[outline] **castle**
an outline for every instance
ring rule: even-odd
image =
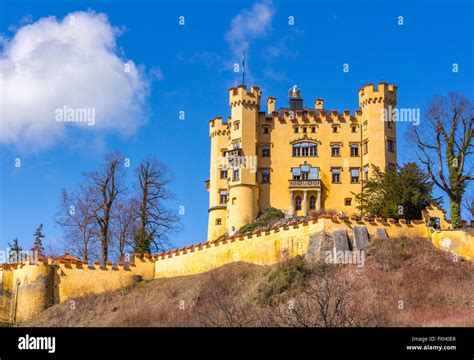
[[[314,108],[304,108],[301,92],[295,85],[289,92],[289,106],[276,109],[276,97],[267,97],[267,111],[261,111],[261,90],[257,87],[251,87],[249,92],[244,84],[230,89],[229,100],[231,115],[225,123],[220,116],[210,120],[211,151],[210,156],[210,179],[205,183],[209,193],[208,241],[226,234],[232,234],[241,227],[252,222],[267,209],[272,207],[285,211],[291,216],[306,216],[324,211],[333,211],[347,215],[356,213],[354,194],[361,192],[364,180],[368,179],[373,165],[384,169],[396,166],[397,161],[396,146],[396,124],[383,115],[397,104],[397,86],[382,82],[377,85],[368,84],[359,89],[359,109],[352,115],[348,109],[341,112],[326,109],[322,98],[315,99]]]
[[[352,194],[361,191],[364,180],[368,178],[370,164],[385,168],[396,164],[396,142],[395,123],[382,121],[383,110],[396,105],[396,86],[380,83],[377,89],[370,83],[359,90],[360,109],[352,116],[346,109],[341,115],[336,111],[324,110],[322,98],[316,100],[314,109],[304,109],[300,91],[295,87],[291,89],[289,107],[275,110],[275,98],[268,98],[268,112],[259,112],[261,91],[254,86],[249,93],[244,85],[230,90],[231,117],[225,124],[220,117],[210,121],[211,151],[211,172],[207,187],[210,193],[209,225],[208,240],[155,254],[135,254],[126,262],[99,264],[67,255],[57,258],[29,258],[18,263],[4,264],[0,267],[0,322],[19,323],[30,319],[53,305],[68,301],[72,310],[83,296],[129,287],[139,281],[199,274],[233,262],[244,262],[260,265],[270,265],[295,256],[305,256],[311,261],[327,261],[329,253],[338,262],[337,254],[359,254],[374,238],[385,239],[406,236],[431,240],[434,246],[466,259],[474,261],[474,238],[471,225],[463,224],[467,231],[461,229],[453,230],[442,209],[433,204],[423,211],[423,219],[414,221],[350,216],[355,210]],[[258,228],[244,234],[234,231],[256,219],[259,213],[270,207],[275,207],[286,211],[290,216],[282,223],[276,223],[266,229]],[[337,215],[319,214],[321,210],[343,211]],[[438,219],[440,228],[436,230],[429,225],[433,219]]]

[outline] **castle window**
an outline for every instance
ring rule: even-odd
[[[334,133],[338,133],[339,129],[339,126],[337,125],[333,125],[332,128],[332,132]]]
[[[293,144],[293,148],[292,146],[293,152],[293,157],[296,157],[301,155],[301,144]]]
[[[262,179],[261,183],[264,184],[269,184],[270,182],[270,169],[262,169]]]
[[[303,129],[302,127],[303,133],[307,133],[307,127],[303,127]]]
[[[388,153],[389,152],[394,153],[395,151],[395,144],[393,140],[387,140]]]
[[[221,218],[217,218],[215,222],[216,225],[221,225],[222,223],[222,219]]]
[[[311,169],[310,165],[305,165],[307,164],[300,166],[301,174],[301,180],[307,180],[309,179],[310,169]]]
[[[234,130],[238,130],[239,128],[239,122],[234,122]]]
[[[311,210],[315,210],[316,208],[316,198],[313,194],[311,197],[310,195],[309,202],[309,209]]]
[[[364,155],[367,155],[368,153],[368,141],[366,141],[363,145]]]
[[[264,126],[263,129],[263,133],[265,134],[269,134],[269,127],[268,126]]]
[[[363,124],[363,131],[366,131],[367,129],[368,122],[366,120]]]
[[[311,167],[309,171],[309,180],[315,180],[319,179],[319,168],[317,167]]]
[[[357,131],[357,126],[356,125],[352,125],[351,127],[351,131],[352,133],[356,133]]]
[[[367,164],[364,168],[364,179],[367,180],[368,180],[369,176],[369,167]]]
[[[296,196],[295,201],[295,210],[297,211],[302,209],[302,198],[300,196]]]
[[[332,175],[332,183],[340,183],[340,168],[333,168],[331,169]]]
[[[302,156],[308,156],[309,152],[309,143],[303,143],[302,142],[301,147]]]
[[[344,201],[345,206],[351,206],[352,200],[351,198],[346,198]]]
[[[395,169],[396,168],[395,164],[391,163],[388,163],[387,168],[390,172],[391,171]]]
[[[270,157],[270,147],[269,145],[266,145],[262,146],[262,157]]]
[[[228,195],[227,191],[225,190],[221,190],[220,193],[220,204],[225,204],[227,203]]]
[[[354,168],[352,169],[351,170],[351,183],[358,183],[359,181],[359,170],[358,168]]]
[[[316,133],[316,127],[314,126],[312,127],[311,128],[311,133]]]
[[[293,158],[294,157],[303,156],[317,156],[317,144],[313,143],[304,142],[302,143],[293,144],[292,149]]]
[[[298,133],[299,132],[299,128],[297,127],[292,128],[294,129],[294,133]]]
[[[393,126],[392,121],[387,121],[387,127],[390,129],[392,129]]]
[[[350,152],[352,157],[358,157],[359,155],[359,146],[357,144],[354,144],[350,145]]]
[[[331,156],[334,157],[339,157],[340,155],[340,145],[336,144],[332,145],[331,146]]]
[[[301,178],[301,172],[300,168],[293,168],[292,171],[293,180],[300,180]]]
[[[238,181],[239,179],[239,168],[237,167],[238,168],[234,168],[233,171],[233,181]]]
[[[220,179],[226,179],[228,175],[228,172],[226,168],[222,168],[221,170],[220,168]]]

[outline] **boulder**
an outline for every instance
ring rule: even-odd
[[[388,235],[385,228],[377,227],[379,228],[376,228],[375,238],[384,239],[388,239]]]
[[[353,231],[353,244],[354,250],[362,250],[367,246],[369,239],[369,235],[366,226],[354,226]]]
[[[310,262],[324,261],[325,257],[325,251],[333,251],[333,240],[331,236],[327,234],[323,231],[319,231],[321,232],[314,233],[310,235],[306,257]]]

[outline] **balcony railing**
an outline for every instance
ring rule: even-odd
[[[292,188],[320,188],[321,186],[321,180],[318,179],[314,180],[296,180],[290,179],[289,182],[290,183],[289,187]]]
[[[241,156],[243,155],[243,152],[241,148],[236,148],[238,149],[234,149],[226,150],[225,152],[225,156],[228,157],[232,157],[230,158]]]

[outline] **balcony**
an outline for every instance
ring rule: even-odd
[[[290,179],[289,182],[290,186],[289,184],[290,189],[307,188],[321,188],[321,180],[318,179],[314,180],[296,180]]]
[[[234,149],[226,150],[224,153],[226,157],[228,157],[233,158],[238,157],[243,155],[243,152],[241,148],[236,148],[238,149]]]

